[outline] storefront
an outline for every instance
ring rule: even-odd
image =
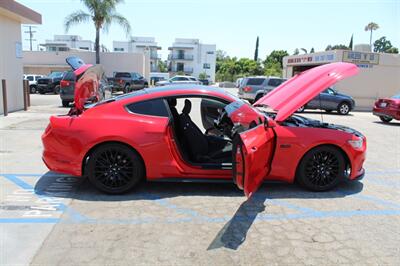
[[[283,77],[290,78],[298,73],[320,65],[335,62],[348,62],[356,64],[359,67],[360,73],[353,77],[344,80],[336,84],[334,88],[339,91],[352,96],[356,102],[356,110],[371,110],[374,102],[377,98],[384,97],[389,97],[400,92],[400,54],[373,53],[362,51],[336,50],[331,51],[321,52],[316,53],[290,56],[284,57],[283,62]]]

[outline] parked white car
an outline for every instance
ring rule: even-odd
[[[176,84],[198,84],[198,85],[202,84],[196,77],[190,76],[182,76],[178,75],[166,80],[159,81],[154,85],[158,86],[162,86]]]
[[[31,74],[25,74],[24,77],[24,79],[29,81],[30,94],[31,93],[37,93],[37,81],[38,79],[43,77],[43,75]]]

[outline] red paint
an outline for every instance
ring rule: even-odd
[[[90,108],[77,115],[52,116],[48,127],[42,137],[44,149],[43,154],[43,160],[50,170],[82,177],[85,160],[91,149],[97,145],[106,142],[121,142],[133,148],[139,153],[143,160],[146,172],[146,178],[150,180],[166,178],[185,178],[232,179],[232,170],[218,170],[206,169],[192,165],[184,161],[173,138],[173,132],[168,117],[162,117],[134,114],[127,111],[125,106],[131,103],[150,99],[177,96],[205,96],[217,98],[227,102],[233,102],[239,100],[224,91],[200,86],[188,85],[187,89],[172,86],[166,89],[129,97],[123,98]],[[365,159],[366,140],[363,147],[357,150],[347,142],[356,136],[343,131],[321,128],[287,127],[282,125],[279,121],[264,123],[264,115],[249,104],[244,104],[229,117],[234,121],[247,125],[254,121],[259,125],[240,134],[244,156],[240,162],[244,167],[244,174],[235,176],[237,182],[243,185],[244,193],[249,196],[256,191],[262,180],[278,180],[290,183],[294,181],[297,167],[304,154],[311,149],[319,145],[333,145],[341,149],[348,159],[352,170],[349,178],[354,179],[363,173],[362,165]],[[78,90],[81,97],[77,107],[83,108],[83,99],[96,93],[92,87],[87,87],[95,81],[95,76],[87,75],[94,80],[87,79],[82,81]],[[286,109],[285,114],[294,107],[287,109],[282,105],[279,109]],[[313,87],[313,94],[320,90]],[[300,100],[295,100],[297,105]],[[273,105],[279,106],[278,102]]]
[[[397,120],[400,120],[400,99],[390,98],[381,98],[383,99],[378,99],[375,103],[373,109],[373,113],[376,115],[385,115]],[[384,107],[380,106],[384,103],[386,106]]]

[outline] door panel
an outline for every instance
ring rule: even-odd
[[[274,134],[272,128],[266,128],[263,123],[258,126],[243,132],[238,135],[233,144],[233,177],[234,181],[239,188],[243,190],[246,196],[249,197],[257,190],[270,170],[274,145]]]

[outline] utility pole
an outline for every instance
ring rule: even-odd
[[[28,33],[29,35],[29,39],[25,39],[25,40],[30,42],[30,51],[32,51],[32,42],[37,40],[35,39],[33,39],[33,34],[37,32],[35,31],[33,31],[32,28],[36,27],[34,26],[23,26],[29,29],[28,31],[24,31],[24,33]]]

